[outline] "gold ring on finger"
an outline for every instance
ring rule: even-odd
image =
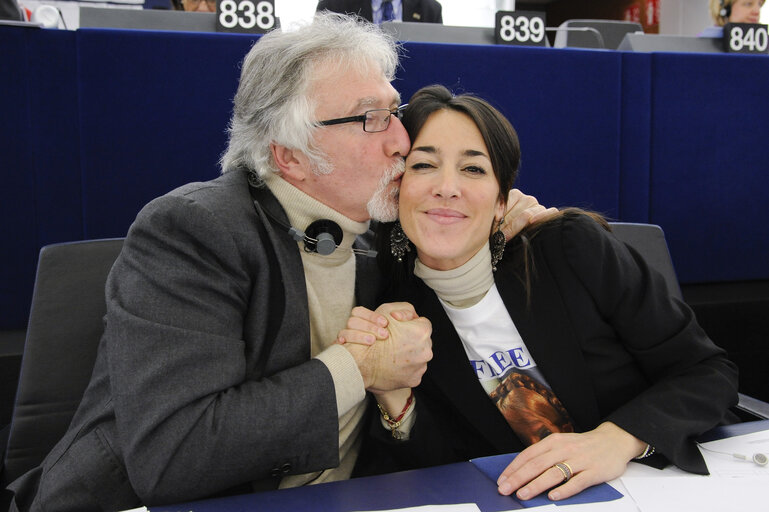
[[[559,462],[553,466],[562,472],[563,478],[563,483],[568,482],[573,475],[573,472],[570,466],[565,462]]]

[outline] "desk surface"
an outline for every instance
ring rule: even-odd
[[[444,505],[458,503],[476,503],[483,512],[521,509],[525,508],[514,498],[498,495],[494,481],[484,476],[470,461],[448,465],[390,474],[267,492],[160,507],[152,507],[150,512],[227,512],[253,510],[263,510],[293,512],[299,510],[317,510],[327,512],[347,512],[359,510],[385,510],[426,505]],[[745,434],[769,429],[769,420],[717,427],[700,438],[702,442]]]

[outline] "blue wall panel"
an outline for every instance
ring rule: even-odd
[[[78,49],[82,144],[81,149],[84,193],[85,237],[90,238],[124,236],[141,207],[150,200],[188,182],[215,178],[219,174],[218,160],[225,147],[227,126],[239,77],[239,64],[253,43],[255,37],[238,35],[83,29],[78,31]]]
[[[653,56],[652,157],[650,172],[651,190],[651,221],[663,225],[680,279],[685,282],[738,280],[769,277],[769,180],[766,137],[769,132],[769,58],[762,56],[657,54]]]
[[[456,92],[471,92],[489,100],[509,118],[518,132],[522,150],[522,160],[518,186],[525,192],[535,195],[544,204],[555,206],[581,206],[600,211],[616,219],[619,213],[619,174],[621,55],[613,52],[579,51],[536,48],[409,43],[405,45],[406,53],[396,86],[404,96],[404,102],[419,87],[433,83],[441,83]]]

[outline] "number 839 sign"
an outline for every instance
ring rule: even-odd
[[[545,18],[545,14],[538,12],[514,11],[499,11],[496,13],[495,28],[495,40],[496,44],[512,45],[543,46],[547,46]]]
[[[275,28],[276,24],[274,5],[274,0],[217,0],[216,23],[216,30],[220,32],[232,32],[265,33]]]

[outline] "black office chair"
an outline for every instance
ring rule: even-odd
[[[91,376],[99,341],[103,331],[103,318],[106,309],[104,292],[106,278],[122,247],[123,239],[105,239],[49,245],[41,249],[22,360],[21,371],[7,445],[2,459],[4,466],[0,475],[0,490],[27,471],[39,465],[67,429]]]
[[[602,48],[616,50],[622,42],[627,33],[643,32],[643,28],[639,23],[626,21],[593,19],[575,19],[566,21],[554,29],[548,29],[556,32],[554,48],[572,47],[587,48]]]
[[[665,279],[671,294],[679,299],[683,300],[673,263],[669,253],[663,230],[658,225],[638,223],[626,223],[614,222],[609,224],[615,236],[641,254],[650,266],[662,274]],[[769,419],[769,404],[739,392],[739,402],[734,413],[743,420],[756,420]]]

